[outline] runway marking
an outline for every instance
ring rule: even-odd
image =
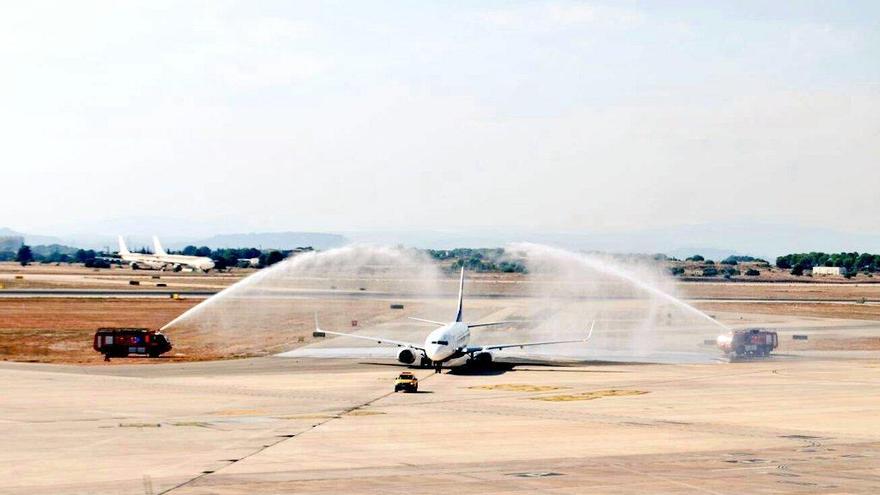
[[[495,385],[484,385],[467,387],[468,389],[483,390],[497,390],[506,391],[529,392],[542,392],[566,389],[571,387],[545,386],[540,386],[524,384],[499,384]]]
[[[737,467],[729,468],[720,468],[711,470],[714,472],[722,472],[742,470],[755,470],[762,469],[771,470],[778,469],[778,466],[766,465],[762,465],[758,466]]]
[[[648,391],[613,389],[589,392],[585,392],[573,394],[549,396],[532,397],[531,400],[536,400],[556,402],[579,401],[593,400],[608,397],[632,396],[643,395],[649,393]]]
[[[228,409],[215,412],[214,415],[225,416],[240,416],[259,415],[265,412],[264,410],[254,409]]]
[[[273,416],[278,419],[291,420],[321,419],[325,420],[330,419],[336,419],[340,417],[338,415],[328,414],[301,414],[299,415]]]
[[[617,468],[634,474],[669,483],[675,485],[690,489],[694,492],[706,493],[712,495],[725,495],[720,492],[704,488],[700,486],[662,476],[644,472],[621,465],[609,463],[608,465],[611,467]]]
[[[200,421],[181,421],[177,422],[168,423],[173,426],[188,426],[208,428],[213,428],[213,426],[206,422]]]
[[[347,414],[349,416],[363,416],[382,415],[387,413],[380,411],[354,410]]]

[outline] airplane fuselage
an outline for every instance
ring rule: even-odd
[[[455,361],[460,359],[465,364],[473,363],[477,367],[489,366],[494,360],[493,353],[508,348],[523,348],[531,346],[585,342],[589,339],[592,333],[592,324],[586,339],[575,339],[497,344],[469,345],[472,328],[492,326],[515,323],[511,321],[483,322],[470,324],[462,321],[462,313],[464,286],[464,268],[461,269],[459,284],[458,308],[454,322],[444,323],[439,321],[419,318],[412,319],[440,326],[429,333],[422,344],[365,335],[321,330],[316,312],[314,337],[323,337],[328,334],[374,341],[380,344],[392,344],[400,348],[396,360],[407,365],[434,366],[439,373],[442,365],[455,365]]]
[[[443,362],[462,356],[460,350],[468,346],[470,335],[470,330],[467,324],[462,322],[452,322],[434,330],[426,337],[424,347],[426,356],[434,363]]]
[[[162,255],[131,253],[120,254],[121,259],[131,264],[143,267],[154,269],[181,267],[189,267],[204,271],[208,271],[214,267],[214,262],[210,258],[204,257],[177,255]]]

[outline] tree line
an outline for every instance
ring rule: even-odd
[[[449,250],[440,250],[426,249],[427,254],[432,258],[438,261],[444,262],[453,261],[449,268],[456,269],[463,267],[469,271],[482,272],[527,273],[524,260],[509,258],[503,248],[457,248]]]
[[[833,253],[812,252],[808,253],[795,253],[777,257],[776,266],[781,269],[790,269],[792,274],[802,275],[804,271],[820,266],[844,268],[848,274],[853,274],[858,272],[873,273],[880,269],[880,255],[868,253],[849,252]]]
[[[15,251],[0,251],[0,261],[16,261],[23,266],[32,263],[83,263],[86,267],[109,268],[114,259],[118,259],[118,255],[90,249],[80,249],[57,245],[45,246],[36,246],[22,245]],[[295,252],[313,251],[311,247],[298,248],[293,250],[263,250],[255,248],[222,248],[213,250],[206,246],[199,247],[190,245],[178,251],[169,251],[169,254],[180,254],[190,256],[199,256],[211,258],[215,264],[215,269],[220,270],[241,265],[239,260],[257,260],[256,267],[270,266],[281,261]],[[146,248],[140,248],[136,252],[143,254],[150,253]]]

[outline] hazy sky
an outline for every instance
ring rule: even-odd
[[[436,229],[485,226],[564,231],[629,229],[737,219],[831,224],[844,229],[880,230],[880,2],[566,2],[364,2],[5,2],[0,9],[0,182],[0,224],[31,232],[86,230],[93,219],[135,216],[179,217],[229,231],[266,230]]]

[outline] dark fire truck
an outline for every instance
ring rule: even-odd
[[[111,357],[126,357],[132,354],[157,357],[173,348],[169,339],[159,331],[142,328],[100,328],[95,332],[93,347],[97,352],[104,354],[106,361]]]
[[[732,358],[767,357],[778,345],[778,336],[776,332],[761,328],[749,328],[751,329],[736,330],[727,335],[719,336],[717,341],[718,347]]]

